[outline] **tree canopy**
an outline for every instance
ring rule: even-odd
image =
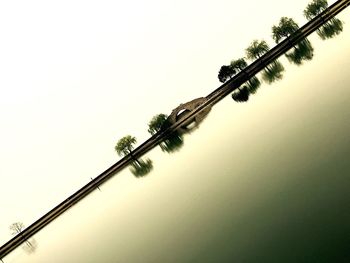
[[[258,59],[270,49],[266,41],[262,40],[261,41],[257,40],[254,40],[246,50],[247,58],[250,59]]]
[[[325,10],[328,6],[328,4],[327,0],[314,0],[308,4],[304,11],[304,16],[309,20],[313,19],[315,17]]]
[[[272,36],[276,43],[279,43],[281,39],[289,37],[292,34],[299,29],[299,27],[297,23],[291,18],[286,17],[282,17],[280,20],[278,25],[272,27],[272,31],[273,35]]]
[[[155,115],[148,124],[148,132],[152,135],[153,135],[163,129],[167,127],[168,126],[168,122],[167,120],[168,116],[164,114],[157,114],[159,115]]]
[[[243,69],[247,67],[247,63],[244,58],[238,58],[240,59],[233,60],[231,61],[230,66],[234,69],[238,71],[242,71]]]
[[[137,142],[136,138],[130,135],[128,135],[123,137],[117,142],[117,143],[115,147],[116,152],[121,156],[124,156],[130,153],[134,149],[133,145]]]
[[[235,68],[234,70],[230,65],[223,65],[220,69],[218,75],[218,77],[219,81],[223,83],[227,81],[228,79],[232,78],[232,76],[236,74]]]

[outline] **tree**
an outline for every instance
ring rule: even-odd
[[[261,40],[263,41],[254,40],[251,44],[246,50],[247,58],[250,59],[257,59],[261,57],[264,54],[269,51],[270,48],[266,42],[267,41]]]
[[[283,66],[280,62],[276,60],[265,66],[263,74],[263,79],[269,83],[271,83],[276,80],[280,79],[283,77],[282,72],[284,71],[284,67]],[[269,47],[265,40],[261,40],[263,41],[254,40],[251,44],[246,50],[247,57],[250,59],[258,59],[264,54],[269,51]]]
[[[131,136],[132,135],[128,135],[123,137],[116,143],[115,149],[119,156],[125,156],[131,153],[134,148],[133,145],[137,142],[135,137]]]
[[[242,71],[247,67],[247,63],[244,58],[240,58],[236,60],[233,60],[231,61],[230,66],[234,69],[238,71]]]
[[[148,132],[152,135],[153,135],[158,132],[168,127],[169,125],[168,119],[167,121],[168,116],[164,114],[157,114],[159,115],[155,115],[148,124]]]
[[[277,44],[278,43],[279,43],[281,39],[286,38],[293,34],[293,33],[299,29],[299,27],[298,25],[292,18],[282,17],[279,22],[278,26],[273,26],[272,28],[273,38]]]
[[[327,0],[314,0],[308,4],[304,11],[304,16],[309,20],[311,20],[318,15],[328,8],[328,4]]]
[[[310,42],[305,38],[294,45],[294,50],[291,52],[287,52],[286,55],[289,61],[294,63],[301,66],[303,60],[311,60],[313,57],[313,48]],[[282,40],[280,39],[286,38],[290,36],[299,29],[298,25],[292,18],[282,17],[278,25],[272,27],[273,38],[277,44]]]
[[[261,84],[259,80],[256,76],[254,76],[250,78],[245,84],[250,94],[254,94],[257,91]],[[247,63],[244,58],[239,58],[239,59],[231,61],[231,67],[238,71],[238,72],[243,71],[247,67]]]
[[[317,31],[317,33],[323,40],[331,38],[337,35],[342,32],[343,28],[343,24],[340,20],[336,18],[332,18],[323,24]],[[327,0],[314,0],[308,4],[304,11],[304,15],[309,21],[320,14],[328,8],[328,4]]]
[[[37,243],[35,239],[33,238],[30,240],[26,239],[24,240],[25,244],[25,246],[23,246],[23,249],[28,253],[34,253],[37,247]],[[11,230],[11,234],[14,235],[20,234],[25,227],[23,223],[21,222],[15,222],[10,225],[9,228]],[[23,239],[23,236],[22,237]]]
[[[9,227],[9,229],[13,232],[10,234],[16,235],[20,233],[21,233],[24,228],[24,224],[21,222],[16,222],[12,224]]]
[[[134,148],[134,144],[137,142],[135,137],[131,136],[132,135],[129,135],[122,137],[117,143],[115,147],[116,152],[121,156],[127,156],[129,153],[133,161],[131,163],[131,167],[130,169],[133,174],[137,177],[143,176],[150,172],[152,170],[153,166],[152,161],[149,159],[144,160],[135,158],[132,153],[132,151]]]
[[[231,66],[223,65],[220,69],[218,75],[218,77],[219,81],[223,83],[227,81],[227,80],[232,78],[236,73],[236,72]]]

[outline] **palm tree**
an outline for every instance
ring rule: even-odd
[[[218,77],[219,81],[223,83],[227,81],[227,80],[232,78],[236,73],[236,72],[231,66],[223,65],[220,69],[218,75]]]
[[[169,124],[168,119],[167,121],[168,116],[164,114],[157,114],[159,115],[155,115],[148,124],[148,132],[152,135],[153,135],[161,130],[162,130],[169,126],[170,122]]]
[[[262,40],[263,41],[254,40],[251,44],[246,50],[247,58],[252,60],[254,59],[258,59],[270,49],[266,41]]]
[[[343,22],[336,18],[333,18],[323,24],[317,31],[317,33],[323,40],[331,38],[337,35],[342,32],[343,28]],[[324,11],[328,8],[328,4],[327,0],[314,0],[308,4],[304,11],[304,16],[309,20],[313,19],[315,17]]]
[[[291,52],[287,52],[286,55],[289,61],[294,63],[301,66],[303,60],[311,60],[313,57],[313,48],[310,42],[305,38],[293,46],[294,50]],[[282,17],[278,25],[272,27],[273,38],[277,44],[283,39],[290,37],[293,33],[299,29],[298,25],[292,18]]]
[[[252,94],[256,93],[261,84],[259,80],[256,76],[254,76],[248,80],[245,84],[248,89],[249,93]],[[244,70],[247,66],[247,63],[244,58],[240,58],[236,60],[232,60],[230,65],[231,65],[232,68],[239,72]]]

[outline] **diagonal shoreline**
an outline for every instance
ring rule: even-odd
[[[168,136],[189,120],[193,118],[202,112],[209,109],[236,89],[241,85],[259,72],[266,66],[278,58],[291,48],[295,44],[315,31],[326,22],[342,11],[350,5],[350,0],[338,0],[319,15],[300,28],[292,35],[274,47],[260,58],[256,60],[235,76],[230,80],[222,85],[206,96],[206,101],[200,105],[183,118],[178,121],[165,130],[157,133],[141,144],[141,145],[134,149],[132,153],[124,157],[74,193],[30,225],[19,234],[14,237],[0,247],[0,259],[4,258],[8,254],[27,240],[71,207],[97,188],[97,187],[105,182],[118,172],[128,166],[132,160],[131,156],[137,158],[143,155],[155,147]]]

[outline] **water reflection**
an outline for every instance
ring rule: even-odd
[[[317,33],[323,40],[327,39],[332,38],[339,34],[343,31],[343,22],[336,18],[333,18],[323,24],[317,31]],[[311,20],[318,15],[324,11],[328,8],[328,4],[327,0],[314,0],[308,4],[304,11],[304,16],[309,20]]]
[[[35,252],[37,248],[37,241],[33,238],[29,239],[31,240],[24,240],[24,243],[22,247],[25,252],[29,254],[31,254]],[[25,227],[23,223],[21,222],[15,222],[10,225],[9,228],[11,230],[11,234],[14,235],[21,235],[23,239],[24,239],[22,235],[22,231]]]
[[[177,151],[182,147],[184,143],[183,139],[183,135],[178,132],[175,131],[163,140],[159,145],[163,152],[164,151],[170,153],[176,152]],[[167,128],[170,127],[171,123],[169,120],[168,116],[165,114],[159,114],[154,116],[151,120],[148,125],[148,132],[152,135],[153,135],[158,132]]]
[[[262,77],[264,81],[270,84],[275,81],[280,80],[283,78],[283,74],[284,68],[282,64],[277,60],[276,60],[265,67],[262,74]]]
[[[183,135],[177,132],[174,132],[170,135],[163,141],[159,144],[159,145],[163,152],[164,151],[168,153],[172,153],[178,151],[182,148],[184,144]]]
[[[247,86],[243,86],[242,88],[240,87],[235,91],[232,94],[232,99],[237,102],[244,102],[248,101],[250,94],[248,89]]]
[[[262,75],[263,79],[269,84],[277,80],[279,80],[283,78],[283,74],[281,73],[285,70],[284,69],[283,65],[277,60],[275,60],[275,61],[265,66]],[[247,57],[250,59],[258,59],[264,54],[270,50],[270,49],[266,41],[262,40],[261,41],[257,40],[254,40],[251,44],[246,50]]]
[[[121,156],[125,156],[129,154],[133,160],[130,168],[131,172],[137,177],[141,177],[146,175],[152,170],[153,166],[152,162],[149,158],[144,160],[140,158],[135,158],[132,153],[132,151],[137,141],[136,138],[130,135],[127,135],[118,140],[118,141],[115,147],[116,152]]]
[[[255,94],[260,86],[261,86],[261,82],[259,80],[256,76],[254,76],[251,78],[245,83],[244,84],[248,90],[250,94]],[[231,62],[231,67],[237,71],[239,72],[244,70],[247,66],[247,63],[244,58],[239,58],[241,59],[233,60]]]
[[[151,160],[147,158],[145,159],[135,159],[131,164],[130,170],[135,177],[142,177],[150,173],[153,168],[153,165],[152,160]]]
[[[302,39],[298,44],[293,47],[293,51],[289,52],[288,52],[285,54],[288,60],[293,63],[297,65],[301,65],[304,59],[305,60],[311,60],[313,57],[313,52],[314,50],[311,44],[307,39]]]
[[[38,244],[37,246],[37,241],[33,238],[29,239],[31,240],[26,240],[23,246],[22,247],[24,251],[28,254],[36,253],[34,252],[36,251]]]
[[[343,31],[343,25],[342,21],[336,18],[332,18],[331,20],[327,22],[317,30],[317,34],[324,40],[332,38],[339,34]]]
[[[302,64],[303,60],[311,60],[313,57],[313,48],[310,42],[305,38],[299,42],[295,45],[293,47],[292,51],[287,52],[285,54],[289,61],[295,64],[300,65]],[[283,39],[287,38],[294,34],[299,28],[298,24],[291,18],[286,17],[282,17],[279,22],[279,24],[272,27],[272,34],[273,38],[277,44]]]

